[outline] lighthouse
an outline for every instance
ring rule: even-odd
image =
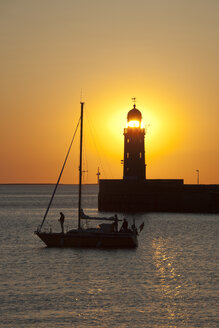
[[[142,114],[136,107],[135,98],[133,98],[134,102],[133,107],[127,114],[127,125],[124,131],[124,157],[122,161],[123,165],[123,179],[101,179],[99,184],[98,205],[98,209],[102,211],[134,213],[141,212],[180,212],[185,213],[189,212],[194,213],[219,213],[219,185],[184,185],[184,179],[146,179],[145,152],[144,137],[145,139],[145,130],[142,123]]]
[[[140,111],[136,108],[135,101],[134,97],[134,103],[133,108],[128,112],[127,119],[127,126],[124,130],[124,149],[123,172],[123,180],[145,180],[146,176],[145,155],[145,148],[144,144],[145,130],[142,126],[142,115]]]

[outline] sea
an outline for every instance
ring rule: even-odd
[[[76,327],[152,327],[156,328],[195,327],[219,327],[218,304],[218,248],[219,214],[144,213],[129,215],[118,213],[119,218],[127,217],[130,225],[134,219],[137,226],[144,222],[144,229],[140,234],[138,248],[127,250],[47,248],[34,232],[41,223],[55,185],[0,185],[0,245],[1,249],[0,272],[0,328],[24,328],[28,327],[47,328]],[[77,226],[77,185],[60,185],[44,225],[45,230],[60,231],[59,218],[61,210],[65,216],[65,229],[67,230]],[[83,190],[83,207],[86,214],[93,215],[101,215],[97,209],[98,185],[84,185]]]

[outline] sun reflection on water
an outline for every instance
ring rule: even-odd
[[[170,247],[168,239],[161,238],[157,238],[152,241],[153,258],[156,270],[158,280],[158,284],[157,284],[159,291],[162,295],[164,304],[164,309],[169,320],[174,320],[179,319],[180,321],[184,321],[186,315],[179,310],[179,303],[182,296],[181,289],[182,289],[181,276],[177,271],[176,265],[177,259],[177,255],[176,250]]]

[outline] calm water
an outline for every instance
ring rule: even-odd
[[[140,236],[138,249],[134,250],[52,249],[45,248],[43,243],[32,233],[41,222],[50,197],[53,186],[0,186],[0,241],[1,245],[0,298],[0,306],[1,310],[0,327],[36,327],[40,328],[57,327],[198,327],[219,327],[217,311],[218,291],[217,287],[218,275],[218,245],[219,215],[167,214],[154,213],[135,215],[137,225],[144,221],[145,227]],[[66,217],[66,226],[76,226],[77,186],[60,186],[45,228],[61,229],[58,224],[59,213],[61,209]],[[83,206],[86,214],[97,214],[97,186],[85,186]]]

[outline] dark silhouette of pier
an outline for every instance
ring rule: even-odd
[[[143,181],[137,180],[124,180],[100,180],[99,188],[98,205],[100,211],[136,212],[179,212],[202,213],[219,213],[219,185],[200,185],[184,184],[184,180],[156,180],[148,179]]]

